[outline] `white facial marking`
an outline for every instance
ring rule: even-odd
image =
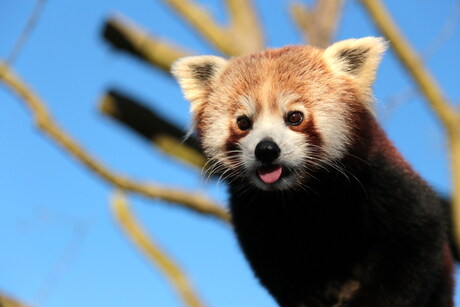
[[[311,167],[321,165],[343,157],[349,142],[349,128],[345,120],[346,110],[342,110],[335,104],[325,101],[312,104],[311,109],[307,109],[304,102],[300,101],[301,95],[289,93],[280,93],[276,99],[277,110],[270,109],[270,101],[259,101],[262,105],[258,113],[255,100],[249,96],[243,96],[239,98],[240,109],[229,119],[234,122],[240,116],[246,115],[254,122],[248,134],[239,140],[238,146],[241,150],[238,154],[244,173],[240,174],[245,176],[255,186],[264,190],[285,190],[300,184],[299,178],[306,175],[305,171]],[[207,156],[214,157],[228,168],[233,169],[234,167],[226,155],[226,143],[230,133],[228,117],[222,116],[215,111],[216,115],[208,122],[203,143]],[[255,148],[262,141],[268,139],[272,141],[280,148],[280,155],[273,164],[282,167],[283,171],[280,178],[272,183],[263,182],[258,174],[258,170],[265,165],[255,158]],[[304,132],[296,131],[285,122],[287,113],[298,110],[303,113],[305,122],[312,116],[317,130],[321,137],[322,142],[321,149],[324,154],[318,155],[314,144],[310,144]],[[264,95],[267,100],[268,95]]]
[[[278,145],[281,151],[279,158],[274,163],[290,169],[296,169],[303,164],[305,155],[308,154],[309,149],[304,134],[292,130],[286,125],[284,117],[287,112],[291,110],[292,106],[288,106],[289,102],[298,98],[298,96],[282,94],[278,97],[277,104],[281,110],[271,113],[268,108],[262,108],[261,113],[256,116],[250,133],[240,141],[239,145],[242,150],[242,161],[252,183],[258,187],[265,190],[274,189],[286,189],[292,186],[297,178],[293,175],[282,177],[276,182],[270,185],[262,182],[257,175],[257,170],[263,165],[255,158],[255,147],[263,140],[269,139]],[[297,110],[306,112],[305,108],[299,105]]]
[[[218,157],[222,156],[225,146],[225,142],[229,135],[228,124],[228,119],[220,118],[218,117],[212,121],[207,129],[211,129],[211,131],[219,131],[219,133],[206,133],[206,137],[203,140],[203,146],[207,157]]]
[[[320,103],[315,105],[314,116],[316,127],[322,137],[323,143],[322,148],[327,154],[328,160],[340,159],[344,155],[347,146],[350,142],[348,135],[350,130],[345,120],[345,110],[342,110],[338,107],[330,103]]]
[[[299,107],[302,106],[301,103],[295,104],[297,103],[292,103],[297,100],[302,96],[294,93],[280,93],[278,96],[277,103],[280,108],[280,109],[285,115],[291,109],[298,105]]]
[[[238,114],[235,115],[240,116],[245,115],[248,116],[249,118],[253,118],[256,114],[256,104],[254,100],[251,97],[247,96],[243,96],[239,98],[239,101],[242,107]]]

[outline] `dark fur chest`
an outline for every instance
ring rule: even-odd
[[[244,194],[232,194],[232,211],[235,228],[244,251],[259,279],[269,289],[283,288],[281,292],[289,293],[288,297],[295,297],[297,301],[303,301],[306,296],[319,297],[328,306],[333,306],[340,298],[340,293],[351,289],[356,290],[356,284],[351,285],[350,281],[358,279],[357,268],[372,241],[372,234],[367,226],[370,220],[366,208],[366,195],[361,188],[345,185],[343,189],[328,193],[318,188],[313,192],[304,191],[287,193],[277,192],[252,191]],[[276,285],[270,284],[283,281]],[[278,293],[271,293],[276,297]]]
[[[235,183],[230,186],[233,223],[241,246],[257,277],[283,307],[393,306],[445,306],[437,302],[432,305],[426,303],[438,281],[442,267],[442,248],[446,241],[443,218],[437,197],[417,175],[403,175],[387,163],[378,165],[366,176],[360,176],[360,181],[337,176],[322,178],[302,191],[272,192],[243,188]],[[407,279],[408,289],[392,298],[390,294],[381,294],[382,284],[393,284]],[[348,305],[340,303],[358,298],[364,302]],[[428,295],[420,299],[410,292],[424,291]],[[408,304],[400,304],[402,295]],[[379,303],[371,302],[378,299]]]

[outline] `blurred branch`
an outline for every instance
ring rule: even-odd
[[[197,140],[192,137],[185,138],[185,133],[179,128],[172,124],[150,109],[144,106],[144,104],[137,101],[116,90],[110,90],[101,100],[99,107],[104,114],[116,120],[137,132],[146,139],[154,143],[156,147],[168,154],[200,169],[204,167],[206,160],[201,151]]]
[[[254,9],[252,1],[248,0],[227,0],[227,4],[230,16],[231,25],[230,26],[230,31],[232,34],[232,38],[237,42],[240,49],[246,53],[255,52],[260,50],[265,46],[263,32],[257,15]]]
[[[387,11],[383,6],[379,0],[361,0],[364,6],[372,17],[377,26],[382,33],[389,41],[398,58],[414,79],[421,91],[440,118],[443,123],[448,127],[454,126],[457,120],[454,109],[450,105],[434,79],[429,73],[418,56],[402,35]]]
[[[426,63],[444,44],[447,41],[451,38],[459,21],[460,13],[460,0],[457,0],[453,5],[446,18],[441,28],[437,34],[425,48],[419,52],[420,57],[422,62]],[[383,118],[388,118],[394,109],[398,106],[404,103],[418,93],[417,89],[411,85],[407,88],[399,92],[386,99],[388,101],[382,104],[387,106],[384,113]]]
[[[51,116],[41,100],[18,78],[0,60],[0,79],[21,98],[26,105],[34,114],[37,126],[84,165],[110,183],[123,190],[140,194],[150,198],[163,200],[167,202],[176,204],[202,214],[214,216],[226,222],[229,222],[229,216],[227,212],[219,206],[200,194],[182,191],[183,190],[161,187],[154,185],[148,185],[143,183],[132,181],[123,176],[115,173],[89,155],[86,151],[59,127],[55,124]]]
[[[224,53],[232,55],[259,50],[263,47],[262,31],[251,1],[245,0],[227,0],[232,24],[229,30],[224,29],[217,25],[208,13],[202,8],[191,0],[180,1],[172,0],[162,0],[175,10],[207,39]],[[184,133],[179,129],[153,112],[141,106],[133,100],[113,92],[103,97],[100,107],[102,112],[120,121],[156,144],[158,148],[171,155],[199,168],[203,168],[206,161],[195,141],[189,138],[183,142]],[[155,66],[167,71],[175,60],[188,54],[164,42],[153,38],[140,28],[129,22],[119,17],[112,17],[106,21],[103,31],[103,37],[116,48],[134,55]]]
[[[3,294],[0,294],[0,307],[26,307],[29,305],[26,305],[14,299]]]
[[[453,205],[452,209],[454,221],[454,225],[457,247],[460,247],[460,114],[447,99],[439,87],[435,80],[426,69],[419,57],[402,35],[386,9],[379,0],[360,0],[363,4],[379,29],[390,42],[394,51],[402,64],[415,81],[419,89],[426,98],[429,104],[437,115],[446,129],[450,148],[453,184]]]
[[[185,20],[200,34],[209,42],[222,52],[227,55],[231,56],[240,54],[240,49],[232,40],[227,30],[218,25],[206,10],[192,0],[161,0],[167,4],[179,14]]]
[[[13,64],[16,59],[24,46],[31,33],[35,27],[38,21],[44,7],[46,0],[37,0],[34,8],[28,20],[10,53],[6,58],[5,62],[9,65]]]
[[[293,2],[290,8],[292,17],[299,28],[300,28],[304,35],[304,39],[310,43],[308,44],[321,48],[325,48],[331,43],[336,32],[342,9],[345,0],[317,0],[315,7],[311,10],[308,6],[298,2]]]
[[[146,233],[130,211],[129,207],[121,193],[116,193],[112,201],[112,210],[117,220],[118,224],[135,245],[139,249],[145,254],[147,258],[163,272],[179,294],[186,305],[192,307],[199,307],[204,306],[194,292],[190,283],[185,275],[181,270],[178,265],[171,260],[171,257],[166,255],[152,239]]]
[[[149,63],[168,72],[172,63],[179,58],[189,55],[189,53],[174,46],[162,40],[157,39],[151,36],[139,27],[130,22],[128,22],[126,18],[116,17],[111,17],[106,22],[103,29],[103,37],[116,48],[136,56]]]

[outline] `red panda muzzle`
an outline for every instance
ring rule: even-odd
[[[258,143],[254,151],[255,156],[258,161],[262,162],[266,166],[260,167],[257,171],[259,178],[265,183],[269,184],[274,183],[279,180],[282,174],[282,167],[278,165],[271,164],[280,156],[281,151],[278,145],[270,139],[264,139]]]

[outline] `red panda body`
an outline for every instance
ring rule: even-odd
[[[192,106],[195,126],[204,151],[210,161],[209,171],[219,173],[229,183],[230,205],[235,230],[241,246],[256,276],[282,307],[452,307],[452,254],[448,246],[447,217],[437,195],[411,168],[393,146],[373,115],[371,87],[385,44],[377,37],[339,42],[324,50],[303,46],[280,48],[228,60],[211,56],[184,58],[176,63],[173,70]]]

